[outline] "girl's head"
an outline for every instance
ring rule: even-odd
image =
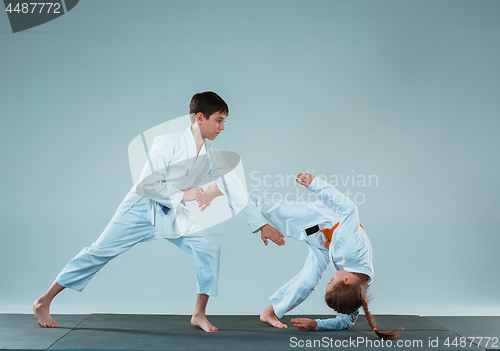
[[[325,300],[328,306],[338,312],[344,314],[352,314],[362,306],[366,288],[366,283],[362,281],[359,277],[352,273],[344,270],[339,270],[332,277],[326,288]]]
[[[397,331],[398,331],[404,328],[399,328],[389,332],[380,332],[376,327],[375,319],[371,314],[368,308],[367,289],[367,284],[366,280],[361,279],[359,274],[355,274],[344,270],[338,270],[330,280],[326,288],[325,300],[327,305],[339,313],[346,314],[352,314],[362,307],[365,313],[365,317],[369,326],[380,338],[387,339],[394,339],[398,337]]]

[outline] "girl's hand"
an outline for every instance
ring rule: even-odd
[[[296,328],[307,331],[314,330],[318,329],[317,328],[317,323],[315,320],[304,318],[295,318],[290,321],[295,324],[294,325]]]
[[[198,204],[198,206],[202,212],[210,205],[214,198],[218,197],[219,196],[223,196],[223,194],[216,183],[212,184],[206,188],[199,200],[197,200]]]
[[[299,173],[297,176],[298,179],[296,179],[297,182],[302,185],[306,187],[308,187],[311,183],[315,177],[315,176],[308,173],[305,174]]]

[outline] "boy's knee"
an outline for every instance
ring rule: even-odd
[[[205,251],[211,254],[209,255],[216,257],[220,256],[221,249],[220,244],[216,241],[212,239],[211,238],[204,246],[204,250],[207,250]]]
[[[83,252],[88,255],[95,258],[106,259],[112,259],[118,256],[121,252],[115,248],[103,248],[98,246],[94,244],[93,244],[88,248],[84,248]]]
[[[221,249],[220,244],[218,242],[214,241],[213,241],[211,245],[211,249],[214,254],[219,255],[220,255]]]

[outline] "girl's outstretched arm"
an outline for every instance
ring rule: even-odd
[[[359,314],[359,310],[352,314],[344,314],[338,313],[335,318],[325,319],[316,319],[317,325],[317,330],[337,330],[348,329],[352,327],[355,323],[357,319]]]
[[[338,313],[335,318],[323,319],[314,319],[316,320],[305,318],[295,318],[291,320],[295,327],[299,329],[307,331],[314,330],[339,330],[348,329],[352,327],[355,323],[359,314],[359,310],[352,314],[344,314]]]
[[[300,184],[304,186],[317,195],[320,200],[328,207],[345,218],[357,209],[355,204],[346,196],[332,185],[318,177],[315,176],[308,173],[305,174],[299,173],[296,181]]]

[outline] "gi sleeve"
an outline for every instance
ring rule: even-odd
[[[352,212],[357,210],[355,204],[346,196],[341,192],[327,182],[317,176],[315,176],[308,189],[317,195],[320,200],[328,207],[345,218],[345,217],[349,216]]]
[[[257,232],[263,226],[268,223],[264,217],[254,204],[249,198],[247,193],[235,171],[231,169],[227,162],[224,159],[221,153],[218,151],[211,151],[211,158],[213,161],[213,175],[218,186],[222,193],[227,197],[229,205],[234,211],[242,216],[253,233]]]
[[[355,323],[357,319],[359,314],[359,310],[352,314],[344,314],[338,313],[335,318],[325,319],[315,319],[318,325],[316,330],[339,330],[348,329],[352,327]]]
[[[341,269],[351,270],[355,267],[362,265],[362,259],[359,245],[359,217],[357,207],[349,198],[325,181],[318,177],[315,177],[308,188],[315,193],[324,204],[340,215],[341,219],[339,225],[335,233],[335,238],[330,245],[329,249],[332,261],[336,267],[342,267]]]

